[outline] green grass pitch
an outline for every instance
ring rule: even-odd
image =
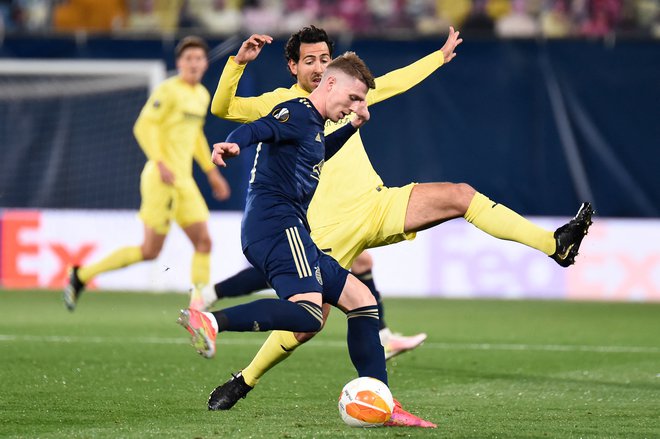
[[[66,311],[58,293],[0,290],[0,437],[77,438],[107,437],[238,438],[437,437],[464,438],[660,438],[660,304],[408,299],[386,299],[386,319],[394,330],[409,334],[422,330],[430,335],[425,345],[388,363],[391,390],[407,409],[440,425],[437,430],[402,428],[353,429],[344,425],[337,412],[337,399],[342,386],[355,376],[345,345],[345,318],[334,310],[325,331],[268,374],[246,399],[227,412],[207,412],[206,401],[210,391],[249,361],[267,335],[250,333],[221,334],[216,359],[205,360],[190,348],[186,331],[174,323],[187,298],[176,294],[85,293],[74,314]]]

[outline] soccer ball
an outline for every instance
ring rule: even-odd
[[[348,382],[342,390],[339,400],[338,406],[340,415],[343,421],[348,425],[352,427],[374,427],[381,426],[390,419],[394,405],[393,397],[387,385],[378,379],[367,377],[361,377]]]

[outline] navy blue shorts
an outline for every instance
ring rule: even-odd
[[[299,227],[290,227],[284,231],[272,236],[250,244],[244,251],[245,256],[252,265],[263,273],[280,298],[285,299],[295,294],[313,292],[322,292],[323,301],[336,306],[346,282],[348,271],[340,266],[336,260],[320,251],[314,243],[306,229]]]

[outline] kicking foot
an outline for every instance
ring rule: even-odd
[[[385,328],[380,333],[381,342],[384,348],[385,354],[385,359],[388,360],[396,356],[414,349],[420,346],[427,338],[427,333],[421,333],[411,336],[403,336],[397,333],[391,333],[389,329]]]
[[[209,397],[208,404],[208,410],[229,410],[237,403],[239,399],[246,397],[248,392],[254,389],[246,383],[240,371],[236,375],[232,374],[232,378],[223,384],[215,388]]]
[[[590,203],[584,202],[581,206],[575,217],[566,224],[557,229],[554,233],[554,237],[556,241],[556,251],[550,257],[563,267],[567,267],[575,263],[575,258],[578,254],[579,247],[583,239],[587,234],[589,228],[592,223],[591,216],[595,213]]]
[[[216,350],[215,344],[217,333],[208,317],[203,313],[193,309],[181,310],[177,323],[184,327],[192,336],[191,343],[200,355],[206,358],[213,358],[215,354]]]
[[[70,268],[69,275],[69,282],[65,287],[63,293],[63,298],[65,305],[69,311],[74,311],[76,307],[77,301],[81,294],[85,286],[85,284],[79,279],[78,274],[79,266],[74,266]]]
[[[385,423],[384,426],[389,427],[409,427],[432,428],[437,428],[437,425],[429,421],[427,421],[412,414],[403,409],[398,401],[394,399],[395,405],[390,420]]]

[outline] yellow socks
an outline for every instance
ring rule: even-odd
[[[81,267],[78,272],[78,277],[84,284],[99,274],[134,264],[143,260],[141,249],[137,247],[125,247],[117,250],[98,262],[87,266]]]
[[[191,276],[192,285],[196,286],[199,285],[207,285],[210,280],[210,253],[203,253],[195,252],[192,259]]]
[[[288,357],[294,349],[301,345],[297,340],[292,332],[278,330],[272,332],[250,364],[242,371],[242,375],[249,386],[254,387],[265,373],[273,367]]]
[[[487,197],[477,192],[473,198],[464,217],[469,222],[483,231],[497,238],[518,242],[541,251],[547,255],[552,255],[555,251],[556,244],[553,231],[549,231],[534,224],[510,209],[498,203],[493,202]]]

